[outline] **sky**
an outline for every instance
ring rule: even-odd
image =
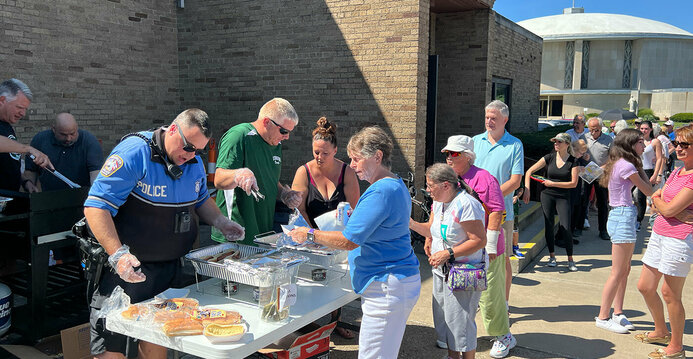
[[[505,17],[515,22],[539,17],[562,14],[564,8],[572,7],[574,2],[576,7],[583,7],[586,13],[613,13],[640,17],[663,22],[680,28],[693,34],[693,23],[691,16],[693,12],[693,0],[662,0],[658,1],[644,0],[537,0],[496,0],[493,9]]]

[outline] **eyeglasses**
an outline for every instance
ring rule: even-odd
[[[280,133],[280,134],[285,135],[289,134],[291,131],[285,128],[278,124],[274,121],[271,118],[270,121],[276,126],[277,126]]]
[[[205,153],[205,149],[198,149],[193,145],[188,143],[181,129],[180,125],[176,124],[176,127],[183,141],[184,147],[183,145],[183,150],[187,152],[195,152],[196,155],[200,155]]]
[[[446,157],[453,157],[453,158],[461,156],[462,153],[460,152],[449,151],[445,151],[444,153]]]
[[[677,141],[673,140],[675,141],[671,141],[672,146],[675,148],[680,146],[684,150],[689,148],[690,144],[691,143]]]

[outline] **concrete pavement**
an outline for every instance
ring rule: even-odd
[[[657,349],[657,345],[639,343],[633,339],[633,334],[653,329],[652,319],[644,301],[636,287],[642,267],[641,259],[650,233],[649,228],[639,232],[625,299],[625,314],[638,329],[630,334],[616,334],[594,327],[594,317],[598,314],[602,288],[610,272],[611,260],[610,254],[611,244],[598,238],[596,215],[590,214],[591,229],[584,231],[579,244],[575,246],[574,255],[579,272],[568,272],[565,250],[560,248],[555,249],[559,265],[555,268],[547,267],[548,251],[544,248],[521,273],[514,277],[510,300],[510,310],[511,330],[518,342],[517,347],[511,350],[508,358],[646,358],[648,353]],[[399,358],[445,358],[446,351],[436,347],[431,311],[431,272],[424,255],[420,255],[422,282],[421,295],[409,318]],[[693,318],[693,285],[689,279],[684,289],[683,301],[688,313],[684,333],[684,346],[688,356],[693,355]],[[334,334],[331,358],[357,358],[358,338],[349,341]],[[477,358],[488,358],[492,338],[487,337],[480,319],[477,314],[478,338]],[[342,320],[357,325],[360,321],[360,304],[357,300],[344,309]]]

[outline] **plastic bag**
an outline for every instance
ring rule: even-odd
[[[106,318],[106,316],[112,312],[116,311],[121,312],[130,306],[131,302],[130,298],[124,291],[120,286],[116,286],[113,290],[111,296],[105,299],[102,304],[101,309],[95,312],[96,316],[99,318]]]

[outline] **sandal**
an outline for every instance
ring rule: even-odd
[[[685,354],[683,350],[680,351],[672,354],[668,354],[663,350],[665,349],[658,348],[653,352],[649,353],[648,358],[651,359],[685,359]]]
[[[655,343],[667,345],[669,344],[671,338],[671,334],[668,334],[663,337],[649,337],[649,332],[643,332],[645,333],[641,333],[634,335],[635,339],[643,343],[649,343],[653,344]]]

